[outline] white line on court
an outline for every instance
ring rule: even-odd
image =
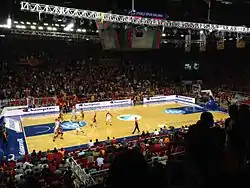
[[[36,129],[43,127],[47,130],[39,131],[41,132],[36,132],[36,134],[40,134],[45,133],[51,130],[51,128],[47,126],[41,126],[37,127],[33,127]]]
[[[21,116],[20,117],[20,122],[22,127],[24,138],[27,148],[28,154],[30,154],[29,148],[26,135],[23,124],[22,125],[23,120]]]

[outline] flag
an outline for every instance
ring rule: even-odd
[[[241,36],[239,35],[241,34],[237,34],[236,47],[239,48],[245,48],[245,42],[243,37]]]
[[[191,31],[188,31],[190,32],[186,35],[185,36],[185,52],[190,52],[191,50]]]
[[[218,32],[217,34],[216,32],[217,44],[217,50],[224,50],[225,46],[224,41],[224,32]]]
[[[217,50],[224,50],[225,46],[224,41],[224,36],[223,38],[219,38],[217,41]]]
[[[40,61],[38,59],[34,58],[21,58],[23,59],[19,59],[19,64],[24,65],[34,66],[38,66],[40,63]]]
[[[199,51],[202,52],[202,51],[206,51],[206,34],[204,32],[200,32],[200,47]]]

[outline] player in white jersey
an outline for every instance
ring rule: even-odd
[[[53,138],[53,142],[55,142],[56,139],[59,135],[62,140],[63,138],[63,131],[61,125],[60,127],[60,122],[57,118],[55,122],[54,134]]]
[[[79,123],[81,122],[78,122],[76,128],[76,133],[78,136],[79,132],[85,133],[84,132],[81,128],[80,124]]]
[[[57,118],[55,121],[54,133],[57,131],[60,125],[60,122]]]
[[[106,117],[106,125],[109,125],[107,124],[112,125],[112,117],[113,117],[110,112],[107,112]]]
[[[76,121],[77,118],[76,114],[76,110],[74,106],[72,109],[72,119],[71,117],[72,121]]]

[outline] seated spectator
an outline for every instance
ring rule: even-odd
[[[82,150],[80,150],[79,154],[78,152],[78,157],[84,156],[85,154],[86,153]]]
[[[155,131],[153,133],[154,136],[158,136],[159,134],[159,132],[156,128]]]
[[[100,140],[96,139],[94,145],[94,146],[98,146],[99,145],[99,141]]]
[[[145,137],[146,135],[145,131],[142,131],[141,136],[141,137]]]
[[[161,135],[165,134],[163,128],[160,128],[159,134]]]
[[[87,156],[88,162],[88,163],[92,163],[94,160],[93,153],[89,148],[85,153],[86,158]]]
[[[111,142],[113,145],[116,144],[117,141],[116,140],[114,136]]]
[[[96,160],[97,164],[98,167],[102,167],[102,166],[104,163],[104,159],[100,154],[99,156]]]
[[[107,137],[107,140],[105,142],[107,146],[111,145],[112,140],[111,142],[110,137]]]
[[[91,139],[88,143],[88,147],[90,148],[94,146],[94,144],[92,140]]]

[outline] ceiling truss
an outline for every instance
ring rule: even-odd
[[[110,13],[105,13],[94,11],[77,9],[51,5],[27,2],[21,1],[21,10],[31,12],[37,13],[48,14],[58,16],[62,16],[75,18],[93,20],[101,20],[114,23],[123,23],[139,25],[150,26],[159,26],[169,28],[186,29],[197,30],[220,31],[228,32],[245,33],[250,33],[250,28],[242,26],[233,26],[225,25],[211,24],[201,23],[187,22],[179,21],[161,20],[146,18],[140,18],[132,16],[114,14]]]

